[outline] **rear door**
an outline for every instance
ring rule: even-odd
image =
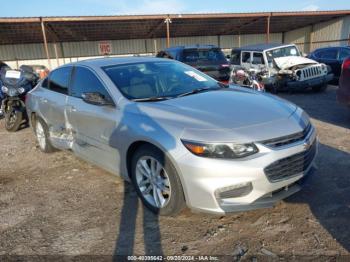
[[[65,110],[66,103],[68,95],[68,87],[70,80],[72,70],[72,66],[66,66],[57,69],[51,72],[48,78],[42,83],[42,87],[36,94],[38,95],[39,99],[38,103],[40,115],[44,120],[48,126],[52,140],[54,140],[66,131]],[[52,141],[54,145],[60,148],[60,146],[55,143],[55,141]]]
[[[239,50],[235,50],[233,49],[231,53],[230,63],[231,65],[231,69],[238,67],[240,67],[241,59],[241,51]]]
[[[338,59],[338,52],[337,48],[330,48],[319,51],[317,54],[319,62],[324,63],[330,66],[332,70],[332,71],[335,75],[335,76],[339,77],[340,73],[340,68],[341,66]]]
[[[67,112],[68,120],[71,125],[74,141],[72,150],[81,157],[102,167],[114,173],[118,173],[119,161],[119,154],[117,150],[111,146],[110,138],[117,125],[118,114],[121,112],[114,106],[107,106],[95,105],[84,102],[82,98],[82,93],[94,92],[98,92],[111,101],[112,99],[104,84],[94,71],[86,67],[80,66],[76,66],[73,73],[67,105]]]
[[[251,67],[251,62],[252,58],[251,57],[252,53],[247,51],[243,51],[241,55],[241,63],[242,67],[244,67],[246,69],[250,69]]]
[[[264,67],[265,65],[264,57],[262,52],[253,52],[252,55],[252,68],[256,69],[260,69]]]

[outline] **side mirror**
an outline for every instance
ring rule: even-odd
[[[83,101],[89,104],[97,105],[101,106],[114,105],[113,102],[108,99],[105,98],[105,96],[97,92],[90,92],[88,93],[83,93],[82,96]]]

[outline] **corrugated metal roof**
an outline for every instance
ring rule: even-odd
[[[350,10],[334,11],[298,12],[273,12],[251,13],[223,13],[201,14],[146,15],[116,16],[92,16],[70,17],[36,17],[14,18],[0,18],[0,44],[42,43],[43,39],[41,28],[41,20],[45,25],[47,33],[48,42],[64,42],[85,41],[114,40],[139,39],[160,38],[165,37],[166,33],[164,21],[168,16],[172,21],[170,31],[172,37],[205,36],[243,34],[260,34],[266,32],[267,18],[270,17],[270,33],[278,33],[290,31],[295,29],[345,16],[350,14]]]

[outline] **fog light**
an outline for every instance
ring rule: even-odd
[[[252,183],[250,182],[246,182],[248,183],[243,183],[231,186],[218,189],[215,191],[215,195],[217,199],[222,199],[233,198],[242,197],[248,195],[253,189]]]

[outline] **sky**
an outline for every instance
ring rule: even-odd
[[[191,13],[235,12],[251,12],[296,11],[338,10],[350,9],[350,0],[249,0],[169,0],[75,0],[0,0],[0,17],[46,16],[72,16],[95,15],[114,15],[137,14],[168,14]]]

